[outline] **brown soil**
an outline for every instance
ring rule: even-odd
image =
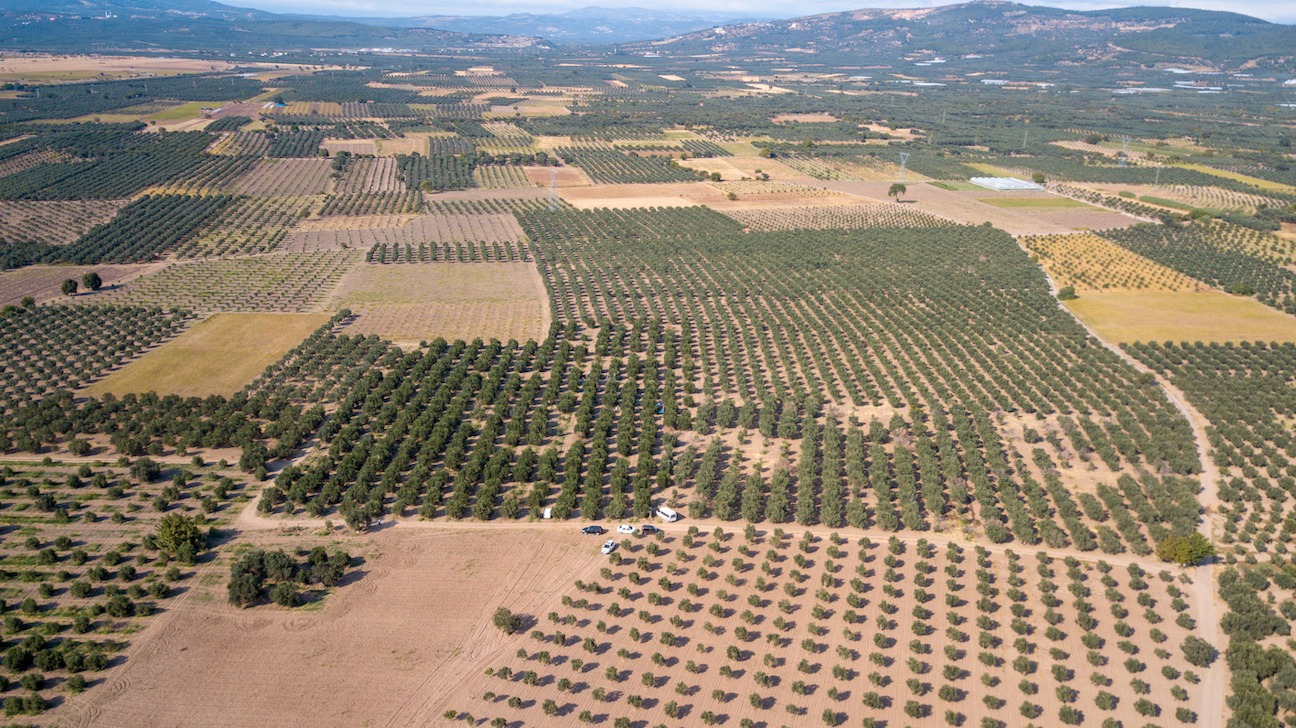
[[[508,641],[490,622],[495,607],[506,606],[522,614],[538,613],[571,578],[587,577],[598,558],[577,533],[499,532],[444,527],[421,529],[382,529],[368,536],[345,537],[342,546],[366,561],[320,608],[288,610],[268,605],[239,610],[224,603],[224,569],[214,569],[210,585],[176,604],[169,615],[136,637],[125,664],[106,674],[105,685],[71,701],[52,716],[67,725],[266,726],[290,714],[299,725],[326,726],[386,725],[429,722],[425,706],[468,675],[476,662]],[[309,535],[292,530],[244,533],[241,540],[259,545],[296,546]]]
[[[18,304],[25,296],[32,296],[38,303],[65,298],[61,292],[62,281],[70,278],[80,283],[83,275],[90,272],[97,272],[105,283],[101,292],[106,292],[127,281],[158,270],[164,264],[106,264],[95,266],[32,266],[15,270],[0,272],[0,305]],[[82,289],[75,300],[80,302],[92,299],[99,294]]]
[[[552,173],[555,186],[560,188],[588,186],[594,184],[586,173],[577,167],[567,166],[563,167],[526,167],[525,171],[528,178],[535,185],[546,187],[550,185]]]

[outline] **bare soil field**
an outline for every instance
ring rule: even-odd
[[[156,392],[184,396],[233,395],[258,376],[261,372],[326,322],[329,317],[325,314],[231,314],[216,315],[194,326],[176,338],[138,358],[87,388],[84,393],[92,395]]]
[[[0,57],[0,79],[9,81],[72,82],[94,79],[122,79],[150,76],[225,71],[233,65],[227,62],[181,58],[81,55],[19,54]]]
[[[61,285],[64,280],[71,278],[80,284],[82,276],[90,272],[97,272],[103,281],[103,287],[100,292],[90,292],[82,288],[76,299],[91,300],[112,290],[117,286],[134,278],[154,272],[164,265],[159,263],[145,264],[106,264],[94,266],[51,266],[41,265],[0,272],[0,305],[19,304],[24,297],[31,296],[39,303],[62,298]]]
[[[780,113],[771,117],[771,122],[776,123],[784,124],[791,123],[831,123],[839,120],[837,117],[829,113]]]
[[[64,725],[266,726],[289,714],[301,726],[424,725],[434,718],[426,709],[450,686],[469,677],[483,657],[509,641],[491,622],[492,612],[501,605],[523,614],[537,614],[571,578],[589,578],[598,563],[596,545],[574,532],[493,530],[447,527],[419,529],[389,528],[364,536],[346,536],[341,545],[366,561],[320,608],[291,610],[265,604],[241,611],[225,602],[224,574],[214,570],[209,585],[172,607],[171,616],[136,635],[125,663],[106,674],[107,685],[73,700],[50,716]],[[245,539],[265,547],[292,547],[320,540],[300,530],[243,532]]]
[[[0,240],[40,242],[56,245],[71,243],[95,226],[111,219],[129,200],[98,200],[70,201],[0,201]]]
[[[330,305],[332,309],[349,308],[356,314],[356,320],[347,326],[351,333],[377,334],[404,346],[439,337],[465,340],[497,338],[502,341],[541,339],[549,327],[548,297],[534,263],[416,263],[395,265],[366,265],[355,268],[343,278]]]
[[[553,182],[558,188],[591,186],[593,182],[585,172],[579,168],[570,166],[561,167],[528,167],[524,169],[529,180],[536,185],[546,187],[550,185],[551,175],[556,175]]]
[[[559,193],[562,199],[581,209],[645,207],[679,207],[724,200],[724,195],[713,187],[703,182],[680,182],[682,183],[597,185],[587,187],[561,189]]]
[[[1034,235],[1127,227],[1140,221],[1130,216],[1102,210],[1068,209],[1053,211],[1024,208],[1003,208],[986,204],[979,199],[986,196],[983,192],[946,190],[932,184],[912,184],[900,199],[924,212],[962,224],[981,224],[987,222],[1014,235]],[[885,199],[890,183],[883,181],[826,181],[821,183],[830,189],[861,195],[875,199]]]

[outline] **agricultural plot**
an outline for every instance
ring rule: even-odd
[[[1197,633],[1191,603],[1195,587],[1188,576],[1124,565],[926,542],[824,539],[807,534],[796,543],[781,531],[744,540],[731,531],[702,534],[691,532],[656,540],[626,539],[597,577],[578,579],[531,629],[491,655],[489,666],[437,705],[481,719],[544,723],[597,713],[603,721],[726,724],[738,719],[833,725],[1018,725],[1030,720],[1049,725],[1100,725],[1118,715],[1136,713],[1161,724],[1196,723],[1201,702],[1201,669],[1185,659],[1185,641]]]
[[[62,162],[71,160],[67,154],[55,150],[43,148],[5,158],[0,161],[0,178],[15,174],[47,164]]]
[[[510,165],[477,166],[473,171],[474,182],[477,187],[485,189],[513,189],[528,188],[534,186],[521,167]]]
[[[738,226],[719,214],[697,208],[651,212],[603,211],[519,215],[532,241],[542,247],[544,268],[554,295],[557,320],[588,321],[608,317],[615,321],[628,321],[647,316],[661,316],[676,324],[695,320],[741,322],[767,332],[753,342],[737,332],[707,342],[704,351],[725,352],[728,359],[754,362],[750,370],[733,371],[717,360],[707,366],[718,387],[740,397],[757,397],[757,392],[772,391],[782,397],[803,385],[839,402],[906,401],[885,377],[852,367],[839,371],[826,360],[808,367],[783,356],[766,361],[766,353],[794,351],[802,346],[758,341],[783,326],[767,316],[810,315],[825,324],[836,316],[831,311],[851,312],[844,318],[859,321],[856,307],[890,306],[880,301],[853,300],[842,292],[867,290],[871,283],[830,283],[838,292],[831,306],[820,304],[805,307],[794,292],[796,273],[784,263],[776,263],[776,239],[731,234]],[[807,233],[803,242],[810,250],[825,251],[839,241],[847,247],[835,254],[847,257],[836,268],[837,273],[850,276],[864,275],[864,270],[848,264],[852,259],[860,262],[896,233],[844,240],[834,235]],[[1025,274],[1032,266],[1008,262],[1019,255],[1014,244],[997,258],[1000,273]],[[790,299],[758,301],[742,293],[747,287],[740,281],[750,276],[750,280],[761,280],[769,294]],[[686,291],[705,279],[713,292],[726,291],[733,284],[732,295],[692,299]],[[907,231],[905,248],[916,253],[939,235]],[[681,260],[662,265],[656,258],[680,246],[701,248]],[[951,299],[941,310],[977,310],[981,306]],[[928,277],[905,284],[937,296]],[[871,351],[885,345],[873,333],[859,332]],[[950,239],[946,251],[958,247],[953,241],[971,233],[963,228],[958,235],[943,233]],[[897,375],[894,382],[915,382],[915,373]],[[811,280],[835,278],[833,271],[812,275]],[[850,394],[834,386],[823,389],[830,381],[855,390]],[[599,255],[580,254],[588,245],[599,249]],[[889,320],[889,309],[870,315]],[[1044,280],[1036,271],[1033,285],[1044,286]],[[933,341],[923,351],[940,351]],[[775,295],[784,281],[789,290]],[[614,275],[610,266],[624,266]],[[716,241],[713,249],[704,241]],[[854,338],[844,330],[841,337]]]
[[[310,158],[318,156],[320,146],[324,138],[324,132],[320,130],[299,130],[289,131],[278,130],[265,132],[269,145],[265,155],[274,158]]]
[[[319,212],[320,216],[364,216],[413,215],[423,211],[425,204],[423,193],[403,190],[388,192],[370,192],[335,194],[326,197]]]
[[[449,214],[433,213],[416,217],[401,225],[352,229],[322,229],[300,230],[291,234],[284,243],[288,250],[368,249],[385,245],[395,249],[431,249],[434,260],[528,260],[528,254],[522,229],[511,214]]]
[[[1134,253],[1098,235],[1081,233],[1069,235],[1029,236],[1022,238],[1022,245],[1037,257],[1059,287],[1071,286],[1079,290],[1099,291],[1113,289],[1160,291],[1200,291],[1206,287],[1201,282]]]
[[[446,688],[443,680],[427,680],[428,675],[476,671],[479,658],[507,641],[490,623],[490,615],[502,600],[520,611],[533,612],[556,600],[566,582],[551,575],[579,573],[597,563],[579,535],[517,530],[507,536],[512,549],[499,549],[499,533],[464,529],[416,530],[386,529],[359,537],[337,534],[349,552],[365,554],[359,582],[342,585],[334,596],[305,610],[262,605],[243,611],[224,604],[224,584],[209,586],[187,582],[195,597],[167,605],[174,618],[136,637],[130,664],[107,674],[111,685],[118,678],[131,682],[128,690],[90,690],[78,697],[59,716],[70,723],[92,715],[105,724],[130,725],[153,721],[173,725],[194,721],[236,728],[257,728],[289,712],[306,725],[325,726],[368,720],[386,723],[435,722],[435,715],[420,710],[424,692],[439,694]],[[302,534],[283,536],[275,529],[242,534],[239,541],[290,551],[323,539],[303,541]],[[248,692],[249,681],[268,687],[300,682],[298,689]],[[320,653],[348,656],[343,660],[318,661]],[[187,677],[200,668],[206,678],[200,682]],[[400,700],[379,699],[380,695],[411,696]],[[358,702],[356,692],[376,697]],[[185,650],[161,647],[183,643]],[[429,617],[410,621],[415,612]],[[160,702],[155,695],[174,696]]]
[[[243,156],[260,157],[267,153],[271,144],[265,133],[257,132],[236,132],[225,135],[210,148],[210,153],[223,156]]]
[[[1193,342],[1296,341],[1296,319],[1253,300],[1208,289],[1194,292],[1132,291],[1110,291],[1083,293],[1078,299],[1066,302],[1067,307],[1106,341],[1122,343],[1147,342]]]
[[[1290,314],[1296,313],[1296,274],[1286,267],[1287,260],[1279,254],[1268,252],[1271,247],[1290,250],[1290,243],[1273,236],[1221,222],[1172,227],[1143,225],[1126,230],[1108,232],[1105,237],[1134,252],[1194,278],[1229,292],[1256,296],[1257,300]]]
[[[119,397],[128,393],[143,394],[148,392],[185,397],[230,396],[252,381],[267,366],[275,362],[328,320],[326,314],[249,314],[228,313],[215,315],[189,329],[176,338],[136,359],[85,389],[84,394],[100,397],[109,392]]]
[[[1158,187],[1142,186],[1129,187],[1141,199],[1154,204],[1159,197],[1196,208],[1223,211],[1233,210],[1254,213],[1256,209],[1263,207],[1281,207],[1283,203],[1278,199],[1257,194],[1211,186],[1195,185],[1167,185]]]
[[[22,538],[8,539],[0,553],[6,565],[0,580],[11,605],[6,613],[6,633],[14,640],[5,653],[12,682],[4,702],[7,715],[24,714],[24,722],[61,723],[47,712],[67,705],[88,690],[104,685],[140,633],[181,602],[205,572],[190,544],[181,557],[161,551],[151,538],[164,518],[219,517],[235,502],[246,500],[246,483],[193,468],[169,469],[166,477],[137,477],[124,467],[94,465],[2,468],[7,518],[21,525]]]
[[[467,189],[474,186],[473,172],[474,164],[472,159],[467,156],[456,156],[452,154],[435,154],[427,156],[413,155],[397,155],[398,169],[398,177],[409,190],[430,192]]]
[[[522,168],[527,177],[534,185],[544,187],[555,186],[559,188],[582,187],[595,184],[590,175],[580,168],[568,166],[555,168],[527,167]]]
[[[405,345],[438,338],[449,340],[498,339],[502,341],[540,339],[548,328],[548,316],[543,285],[532,263],[495,263],[461,264],[432,263],[406,266],[365,266],[354,269],[341,282],[330,306],[352,310],[356,319],[347,325],[347,331],[356,334],[375,334]]]
[[[898,179],[899,169],[898,165],[869,157],[814,157],[797,154],[780,155],[779,162],[802,173],[821,180],[891,180]]]
[[[221,213],[235,203],[235,198],[227,195],[198,196],[182,195],[148,195],[133,201],[108,222],[92,228],[74,242],[59,249],[54,259],[83,265],[104,262],[144,262],[174,248],[190,235],[219,217]]]
[[[980,227],[920,231],[875,231],[868,236],[815,233],[794,241],[799,258],[788,258],[786,235],[742,234],[720,215],[702,208],[654,212],[549,213],[524,220],[538,242],[562,340],[516,345],[438,342],[405,356],[348,336],[314,336],[255,385],[268,395],[280,386],[314,404],[349,378],[347,413],[321,437],[321,457],[284,473],[262,499],[263,510],[300,509],[362,521],[386,510],[385,493],[395,493],[394,513],[416,506],[428,518],[510,519],[551,507],[556,518],[645,517],[654,498],[668,493],[693,517],[892,529],[957,530],[1001,541],[1145,555],[1166,535],[1192,532],[1197,523],[1196,480],[1152,471],[1191,474],[1200,468],[1187,426],[1157,388],[1087,337],[1068,315],[1057,309],[1040,274],[1004,234]],[[1075,494],[1060,475],[1074,460],[1108,468],[1118,483]],[[775,470],[744,456],[743,442],[759,434],[786,452]],[[1018,441],[1004,440],[1001,408],[1033,415],[1040,429]],[[576,331],[607,317],[624,323],[598,325],[592,351],[569,344]],[[484,430],[463,419],[465,406],[480,400],[494,403]],[[822,410],[834,398],[870,423],[847,426]],[[566,307],[574,290],[587,290],[593,309],[575,319]],[[857,391],[888,402],[891,420],[884,424],[870,402],[847,399]],[[576,268],[568,251],[588,243],[601,252]],[[361,420],[375,433],[374,447],[352,448]],[[417,370],[443,372],[398,392],[391,390]],[[331,473],[384,472],[382,487]],[[488,378],[465,377],[476,361],[498,361]],[[1049,337],[1013,318],[1048,316]],[[918,403],[931,421],[912,422],[899,414]],[[864,341],[866,354],[844,358],[844,342]],[[392,363],[388,377],[367,376],[378,358]],[[794,345],[773,339],[789,331],[806,332]],[[959,276],[974,276],[986,286],[963,288]],[[760,280],[761,296],[751,295],[743,280]],[[709,297],[690,289],[699,280],[707,281]],[[616,271],[616,293],[603,287],[611,271]],[[635,229],[610,226],[615,219],[639,224]],[[929,267],[937,260],[948,261],[936,277]],[[732,361],[754,363],[735,372]],[[849,381],[835,372],[858,371]]]
[[[78,299],[96,296],[97,292],[88,290],[83,281],[86,274],[93,273],[99,276],[102,286],[110,290],[123,282],[156,269],[158,264],[108,264],[95,266],[37,265],[0,272],[0,306],[17,305],[29,296],[39,303],[65,296],[61,290],[62,283],[70,278],[79,284]]]
[[[748,209],[727,209],[721,206],[715,208],[737,221],[746,229],[754,231],[777,231],[801,229],[854,229],[884,227],[935,227],[951,224],[907,205],[866,204],[862,205],[771,206]]]
[[[196,234],[188,238],[176,248],[175,253],[180,258],[218,256],[237,254],[264,253],[276,249],[297,222],[310,214],[318,204],[315,197],[245,197],[228,206],[213,220]]]
[[[399,166],[394,158],[382,158],[364,159],[350,159],[346,164],[340,179],[334,183],[334,192],[344,194],[385,193],[404,191],[406,187],[399,177]]]
[[[777,196],[781,198],[811,198],[832,196],[834,192],[822,188],[785,182],[771,181],[742,180],[734,181],[708,182],[708,184],[726,195],[732,193],[741,199],[755,198],[759,199],[765,196]]]
[[[697,178],[693,171],[658,157],[644,157],[624,152],[585,147],[564,147],[555,149],[555,153],[566,163],[581,168],[595,183],[606,184],[639,183],[658,183],[687,181]]]
[[[210,155],[181,175],[178,175],[165,183],[152,186],[149,190],[156,194],[184,194],[197,195],[226,193],[257,162],[256,158],[250,156],[230,157]]]
[[[630,208],[681,207],[724,202],[725,196],[712,185],[698,181],[684,183],[650,184],[596,185],[584,187],[559,188],[558,193],[563,204],[569,203],[573,207],[584,210]]]
[[[325,159],[268,159],[258,161],[233,184],[233,190],[239,194],[259,196],[297,196],[321,194],[325,192],[330,182],[330,161]]]
[[[1040,210],[1048,210],[1058,208],[1094,209],[1091,206],[1081,201],[1059,196],[1044,196],[1010,194],[994,197],[979,197],[979,201],[995,207]]]
[[[1211,455],[1220,469],[1218,542],[1223,545],[1226,568],[1219,576],[1219,593],[1229,609],[1220,626],[1228,638],[1227,653],[1232,676],[1230,705],[1235,719],[1260,726],[1290,712],[1283,705],[1291,690],[1281,677],[1296,669],[1290,650],[1272,648],[1288,635],[1295,605],[1291,582],[1284,576],[1291,560],[1290,538],[1293,508],[1285,486],[1292,475],[1291,421],[1295,411],[1290,383],[1296,374],[1296,346],[1290,343],[1192,344],[1149,343],[1128,347],[1130,352],[1181,389],[1211,424]]]
[[[44,243],[52,245],[63,245],[71,243],[94,227],[110,220],[129,201],[125,200],[88,200],[84,201],[0,201],[0,240]]]
[[[176,334],[186,326],[191,316],[184,312],[165,313],[160,310],[121,306],[40,306],[9,313],[0,318],[0,343],[5,354],[0,359],[0,412],[11,413],[14,408],[55,391],[80,387],[136,356],[142,351]],[[0,435],[0,453],[15,446],[30,451],[28,442],[10,440],[10,435]]]
[[[1101,230],[1126,227],[1139,223],[1138,219],[1112,211],[1093,209],[1042,210],[1027,208],[995,207],[979,200],[985,193],[945,189],[934,184],[910,184],[899,199],[927,213],[959,223],[977,225],[988,222],[998,228],[1014,235],[1058,234],[1088,230]],[[823,185],[829,189],[863,196],[876,200],[887,200],[890,182],[874,182],[824,181]]]
[[[96,299],[108,302],[146,306],[179,306],[197,312],[248,312],[289,313],[315,311],[358,257],[351,251],[320,251],[311,254],[281,253],[242,258],[218,259],[172,264],[151,275],[137,279]]]

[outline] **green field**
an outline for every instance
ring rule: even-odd
[[[991,197],[977,199],[981,202],[995,207],[1006,208],[1021,208],[1040,209],[1063,208],[1092,208],[1088,204],[1080,201],[1062,197]]]
[[[1065,304],[1074,314],[1091,327],[1105,340],[1117,343],[1150,342],[1221,342],[1262,341],[1296,342],[1296,319],[1252,299],[1233,296],[1217,291],[1200,292],[1145,292],[1087,293]]]
[[[197,101],[185,103],[147,117],[148,120],[163,121],[182,121],[197,118],[201,113],[201,108],[215,108],[222,105],[218,102],[204,102]]]
[[[929,183],[933,186],[950,191],[971,191],[982,190],[985,188],[966,182],[938,181],[934,181]]]
[[[154,392],[186,396],[231,395],[253,380],[265,367],[274,362],[329,319],[324,314],[260,314],[226,313],[212,316],[170,342],[148,353],[85,390],[90,395]]]

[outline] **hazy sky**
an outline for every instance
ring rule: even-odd
[[[445,14],[462,15],[494,15],[521,12],[539,13],[564,11],[591,5],[603,7],[648,7],[697,13],[715,12],[744,13],[765,17],[789,17],[869,7],[926,7],[950,4],[951,0],[811,0],[790,4],[784,0],[481,0],[468,4],[444,0],[224,0],[228,4],[274,11],[361,16],[400,16]],[[1247,0],[1243,2],[1224,0],[1151,0],[1147,3],[1093,0],[1059,0],[1055,2],[1030,3],[1082,10],[1140,5],[1163,5],[1232,11],[1284,23],[1296,23],[1296,3],[1291,0]]]

